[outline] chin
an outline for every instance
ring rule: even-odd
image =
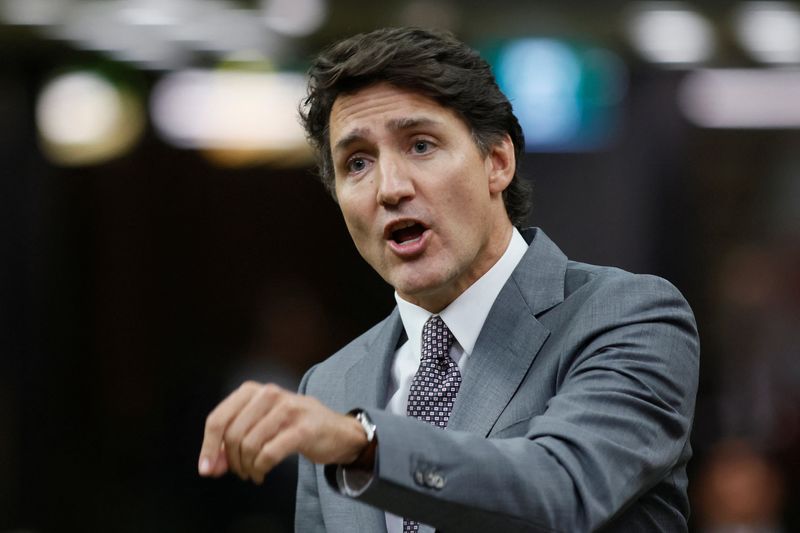
[[[400,282],[393,286],[397,292],[403,296],[408,300],[410,299],[415,301],[428,298],[436,294],[441,285],[441,283],[430,280],[426,282],[419,280],[413,282]]]
[[[435,295],[447,286],[451,280],[451,276],[447,275],[447,270],[418,260],[400,265],[394,265],[394,268],[389,269],[384,278],[398,293],[409,299],[423,299]]]

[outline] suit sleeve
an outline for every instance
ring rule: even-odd
[[[561,328],[570,328],[569,333],[554,331],[548,343],[569,337],[571,342],[549,347],[546,356],[559,358],[556,375],[545,377],[556,381],[555,391],[543,411],[524,421],[523,435],[511,438],[487,438],[466,432],[444,431],[419,421],[373,409],[366,410],[378,429],[377,476],[358,499],[391,512],[429,524],[444,532],[495,531],[590,531],[602,527],[648,490],[671,476],[678,461],[685,460],[697,389],[699,348],[694,316],[680,293],[669,282],[650,276],[623,275],[603,282],[569,319],[556,321]],[[537,364],[533,365],[529,379],[536,379]]]
[[[301,455],[298,458],[298,480],[296,498],[295,521],[295,532],[325,532],[325,528],[321,510],[314,464]],[[299,394],[305,394],[309,378],[314,370],[313,366],[303,377],[298,390]]]

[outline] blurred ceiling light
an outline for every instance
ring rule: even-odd
[[[141,26],[174,26],[178,24],[182,15],[187,15],[195,2],[188,0],[118,0],[118,7],[120,18],[132,25]]]
[[[117,157],[131,148],[143,133],[144,119],[141,106],[135,96],[128,91],[113,85],[103,77],[90,71],[75,71],[57,77],[50,81],[41,92],[36,107],[36,121],[45,155],[57,164],[72,165],[95,164]]]
[[[136,59],[143,63],[161,64],[169,64],[172,57],[178,52],[164,37],[165,32],[163,28],[152,26],[137,26],[125,18],[126,12],[124,8],[130,2],[106,2],[95,0],[81,4],[70,12],[59,29],[54,30],[57,37],[71,41],[81,48],[91,50],[106,52],[118,59],[131,60]]]
[[[151,101],[151,113],[156,127],[163,137],[179,147],[203,149],[285,152],[308,151],[304,132],[298,121],[298,109],[301,99],[305,94],[305,78],[300,74],[188,70],[167,75],[154,88]]]
[[[766,63],[784,64],[800,63],[800,9],[795,5],[788,2],[747,2],[737,11],[734,21],[737,38],[745,49],[754,59]]]
[[[141,67],[156,70],[167,70],[176,68],[187,63],[191,60],[189,51],[154,34],[151,39],[143,38],[138,41],[135,46],[109,51],[111,56],[118,60],[135,64]]]
[[[710,69],[693,72],[684,80],[679,92],[679,104],[686,117],[699,126],[713,128],[750,129],[796,129],[800,127],[800,71],[742,69],[714,70]]]
[[[325,21],[327,14],[327,0],[261,0],[261,10],[263,23],[269,28],[282,34],[301,37],[309,35],[316,31]]]
[[[130,1],[104,2],[95,0],[78,6],[71,11],[60,26],[51,30],[53,36],[70,41],[82,49],[104,52],[116,59],[152,69],[166,69],[178,67],[189,60],[189,51],[170,40],[171,26],[152,24],[142,24],[146,10],[140,11],[135,23],[128,8],[135,3]],[[149,22],[155,22],[155,15],[148,17]],[[166,18],[162,17],[160,21],[165,22]]]
[[[180,22],[175,27],[171,33],[170,38],[177,42],[185,43],[191,47],[196,48],[206,46],[209,41],[215,22],[219,22],[220,18],[226,10],[231,9],[228,5],[212,1],[182,0],[172,0],[177,3],[184,4],[183,10],[179,18]]]
[[[265,29],[255,11],[234,7],[226,3],[205,1],[197,4],[190,15],[178,25],[170,35],[171,40],[193,50],[213,53],[223,56],[233,53],[254,51],[261,52],[277,53],[279,43],[274,33]]]
[[[646,59],[656,63],[677,65],[694,64],[708,60],[714,52],[715,43],[711,25],[704,17],[682,2],[646,2],[634,5],[627,16],[626,25],[628,36],[636,50]]]
[[[53,25],[59,22],[67,11],[72,8],[73,1],[69,0],[0,0],[0,18],[11,24],[20,25],[42,26]]]
[[[274,39],[274,35],[264,29],[262,24],[252,11],[241,9],[230,9],[222,12],[217,20],[211,22],[208,28],[208,50],[224,54],[254,50],[270,50],[270,44]]]
[[[265,28],[262,13],[254,9],[244,9],[236,3],[225,0],[81,0],[49,17],[51,24],[44,29],[50,37],[70,41],[80,48],[108,53],[112,57],[148,68],[163,69],[174,69],[190,63],[193,52],[206,52],[222,56],[234,53],[254,51],[273,57],[283,52],[282,43],[275,31]],[[292,4],[282,0],[282,4],[308,10],[298,13],[293,32],[309,27],[309,16],[319,12],[319,6],[324,6],[323,0],[295,0]],[[62,0],[0,0],[0,5],[21,13],[30,1],[32,5],[53,6]],[[282,11],[286,16],[295,12],[288,8]],[[27,14],[27,19],[37,18]]]

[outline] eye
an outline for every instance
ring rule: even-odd
[[[413,145],[413,152],[417,154],[423,154],[428,152],[431,148],[431,142],[426,140],[416,140]]]
[[[357,173],[363,171],[367,166],[367,162],[364,158],[360,157],[355,157],[348,160],[347,165],[347,171],[353,173]]]

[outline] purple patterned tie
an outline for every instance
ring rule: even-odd
[[[420,365],[413,379],[408,398],[407,415],[425,421],[442,429],[446,428],[462,379],[458,366],[448,355],[454,339],[453,335],[439,316],[433,315],[424,325],[422,335],[422,353]],[[404,518],[403,533],[418,532],[419,523]]]

